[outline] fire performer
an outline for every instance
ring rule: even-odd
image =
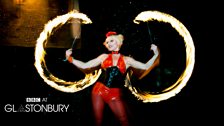
[[[121,126],[129,126],[129,123],[127,113],[126,113],[123,99],[121,89],[124,84],[127,71],[130,67],[144,71],[148,73],[151,69],[158,65],[159,55],[160,54],[159,50],[155,44],[151,44],[151,50],[153,51],[154,55],[145,63],[138,61],[131,57],[120,54],[119,51],[123,43],[124,38],[122,34],[118,34],[113,31],[111,31],[106,34],[106,39],[103,45],[112,53],[106,54],[102,54],[98,56],[98,57],[87,62],[83,62],[72,57],[72,49],[68,49],[66,52],[66,59],[77,67],[83,70],[98,67],[96,66],[101,66],[102,72],[95,84],[92,91],[92,101],[96,125],[97,126],[102,125],[103,117],[103,111],[105,104],[108,104],[110,108],[120,122]]]

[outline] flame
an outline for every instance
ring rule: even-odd
[[[131,75],[127,74],[126,78],[126,82],[125,86],[140,100],[144,102],[158,102],[162,100],[165,100],[169,98],[174,96],[181,91],[181,90],[187,83],[193,71],[195,60],[195,49],[192,38],[189,32],[183,24],[175,18],[168,14],[163,13],[158,11],[145,11],[138,14],[134,20],[134,23],[139,24],[141,20],[144,22],[156,20],[161,22],[170,23],[173,28],[183,37],[185,43],[186,51],[186,67],[177,81],[171,86],[162,91],[162,93],[158,94],[142,93],[137,91],[131,84],[130,79]],[[56,77],[49,72],[45,63],[44,57],[46,53],[44,49],[47,43],[47,39],[51,33],[53,29],[62,25],[72,18],[82,19],[82,23],[87,24],[93,23],[91,21],[85,14],[79,13],[76,11],[72,11],[64,15],[59,16],[50,21],[45,25],[44,29],[37,40],[35,51],[35,66],[38,72],[47,84],[56,89],[65,92],[76,92],[81,90],[93,84],[97,80],[100,75],[102,71],[97,69],[94,73],[86,74],[84,79],[78,81],[72,82],[68,82],[62,79]]]
[[[135,88],[131,86],[130,81],[130,75],[127,75],[126,83],[125,86],[129,88],[129,89],[138,99],[143,101],[144,102],[158,102],[162,100],[165,100],[169,98],[174,96],[181,91],[181,90],[187,83],[193,71],[195,60],[195,49],[193,41],[191,36],[189,32],[185,26],[182,23],[172,16],[168,14],[157,11],[144,11],[139,14],[138,14],[134,20],[134,23],[139,24],[141,20],[142,21],[144,22],[156,20],[160,22],[170,23],[173,28],[179,33],[179,35],[183,37],[185,43],[186,51],[186,67],[179,78],[173,85],[169,87],[164,90],[159,94],[142,93],[138,92]]]
[[[71,19],[81,19],[82,22],[81,23],[85,24],[89,24],[93,22],[86,16],[86,15],[75,10],[72,11],[66,14],[59,16],[58,16],[52,20],[51,20],[45,25],[44,29],[40,34],[39,38],[37,40],[35,51],[35,62],[34,64],[39,74],[47,84],[56,89],[65,92],[76,92],[81,90],[93,84],[98,78],[101,73],[101,70],[96,70],[95,72],[88,74],[85,75],[84,79],[78,81],[72,82],[68,82],[62,79],[56,77],[48,71],[44,58],[46,53],[44,49],[44,47],[46,47],[48,37],[51,35],[53,29],[58,27],[64,24],[70,20]]]

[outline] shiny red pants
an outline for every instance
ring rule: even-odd
[[[124,105],[124,103],[121,98],[121,89],[117,88],[109,88],[107,87],[103,84],[99,82],[97,82],[94,86],[93,90],[92,91],[92,101],[96,124],[98,126],[102,125],[103,117],[103,111],[105,103],[109,105],[110,108],[120,122],[122,126],[128,126],[128,117],[127,117]]]

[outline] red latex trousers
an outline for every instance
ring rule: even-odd
[[[94,87],[92,93],[92,101],[94,113],[95,118],[96,126],[100,126],[102,125],[103,117],[103,113],[104,105],[107,104],[108,104],[110,108],[115,115],[116,117],[120,122],[121,126],[129,126],[128,119],[124,105],[124,103],[121,98],[121,89],[117,88],[109,88],[102,84],[103,83],[97,82]]]

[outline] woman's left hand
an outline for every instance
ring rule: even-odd
[[[158,47],[154,44],[151,45],[151,50],[153,50],[153,51],[157,56],[159,54]]]

